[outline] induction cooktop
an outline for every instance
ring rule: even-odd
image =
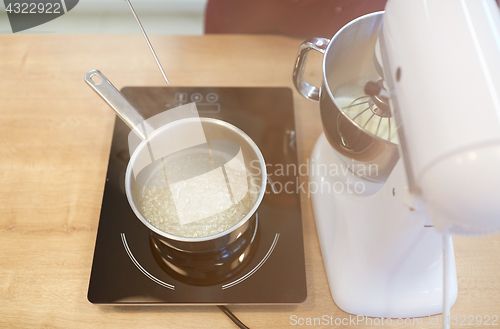
[[[166,304],[283,304],[303,302],[307,296],[302,225],[298,177],[283,175],[274,175],[274,168],[298,167],[297,159],[292,91],[286,87],[124,87],[121,92],[129,101],[146,118],[166,110],[191,102],[196,102],[199,115],[224,120],[240,128],[256,142],[262,152],[270,174],[265,196],[257,212],[258,219],[252,242],[253,255],[250,261],[235,270],[235,274],[225,279],[194,283],[189,279],[173,275],[164,269],[154,256],[150,241],[150,232],[134,214],[127,201],[124,186],[125,172],[129,157],[127,138],[130,129],[117,118],[115,124],[96,242],[87,300],[96,304],[139,305]]]

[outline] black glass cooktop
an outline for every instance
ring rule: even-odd
[[[173,276],[163,269],[154,257],[150,241],[150,231],[136,218],[127,201],[124,189],[125,172],[129,157],[127,138],[130,129],[117,118],[115,125],[89,286],[88,298],[91,303],[102,304],[270,304],[302,303],[307,297],[300,202],[296,177],[282,176],[271,176],[275,189],[268,184],[265,196],[257,212],[258,220],[252,244],[253,255],[250,261],[235,270],[236,274],[226,279],[194,284],[187,278]],[[261,150],[269,169],[297,165],[292,91],[288,88],[156,87],[125,87],[122,92],[132,105],[147,118],[160,112],[187,103],[196,102],[200,116],[211,117],[226,121],[240,128],[254,140]],[[282,186],[290,182],[285,192]]]

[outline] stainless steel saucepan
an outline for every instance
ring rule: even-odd
[[[152,126],[151,120],[145,120],[141,115],[99,70],[91,70],[85,76],[86,83],[102,97],[115,111],[118,115],[142,140],[132,153],[126,170],[125,183],[126,195],[132,209],[137,217],[152,233],[156,244],[161,244],[160,249],[166,246],[182,252],[197,253],[215,252],[225,248],[244,236],[253,235],[247,230],[256,230],[256,213],[265,193],[267,175],[264,159],[258,147],[251,138],[238,128],[226,122],[216,119],[195,117],[176,120],[159,127]],[[142,199],[143,191],[146,187],[144,183],[144,175],[155,171],[155,164],[161,171],[162,158],[152,161],[150,165],[146,166],[139,164],[152,155],[151,146],[160,143],[175,150],[183,138],[189,138],[201,124],[207,141],[228,141],[240,147],[245,169],[256,189],[255,201],[248,213],[231,227],[219,233],[206,236],[192,237],[178,236],[160,229],[149,222],[140,206]],[[138,166],[143,169],[139,174],[133,170]],[[236,199],[236,193],[233,189],[232,195]],[[226,168],[226,174],[230,170]]]

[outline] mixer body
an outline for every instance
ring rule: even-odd
[[[295,84],[304,97],[320,102],[321,115],[325,132],[318,140],[311,156],[309,175],[310,183],[316,187],[311,189],[312,202],[323,259],[333,299],[340,308],[349,313],[366,316],[398,318],[417,317],[437,314],[443,312],[443,254],[442,237],[434,228],[425,210],[414,206],[407,197],[407,183],[404,166],[399,155],[395,123],[391,116],[381,115],[369,106],[371,99],[364,92],[364,86],[369,81],[378,81],[382,76],[374,56],[377,42],[382,32],[384,13],[380,12],[366,15],[348,24],[324,45],[325,39],[312,39],[303,44],[324,53],[323,67],[324,83],[318,90],[300,79],[305,52],[302,48],[296,65]],[[452,270],[448,274],[453,290],[451,294],[454,304],[457,294],[455,265],[452,258]],[[369,128],[374,121],[373,129]]]
[[[304,97],[320,103],[324,132],[319,138],[312,153],[309,174],[312,204],[325,267],[333,299],[340,308],[349,313],[367,316],[399,318],[426,316],[443,312],[443,299],[452,306],[457,298],[457,281],[453,250],[443,259],[443,234],[482,235],[500,231],[500,176],[497,169],[500,163],[500,13],[494,0],[444,0],[440,1],[410,0],[389,0],[385,11],[362,16],[343,27],[332,39],[312,38],[301,45],[294,71],[294,85]],[[319,89],[303,80],[304,63],[309,49],[323,52],[323,84]],[[373,85],[380,83],[383,88],[373,93]],[[449,290],[443,295],[443,280]],[[447,269],[445,281],[443,267],[445,262]]]
[[[322,133],[311,155],[311,165],[309,174],[310,184],[318,187],[312,197],[312,204],[325,268],[332,296],[336,304],[345,312],[366,316],[392,318],[409,318],[425,316],[441,313],[443,309],[443,268],[442,237],[433,227],[425,210],[413,210],[404,202],[406,180],[402,163],[398,162],[385,183],[370,182],[349,172],[348,174],[327,174],[337,172],[346,173],[344,162]],[[453,305],[457,297],[457,283],[454,256],[452,260],[453,269],[448,274],[453,289],[451,293]]]
[[[386,4],[382,33],[379,34],[380,54],[385,80],[391,93],[391,110],[397,124],[402,156],[410,190],[424,200],[438,232],[462,235],[485,235],[500,232],[500,173],[497,169],[500,165],[500,10],[495,0],[445,0],[435,1],[413,0],[391,0]]]

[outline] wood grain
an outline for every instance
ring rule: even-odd
[[[91,69],[98,68],[119,88],[126,86],[163,86],[164,82],[141,36],[97,36],[1,35],[0,41],[0,328],[234,328],[233,324],[215,307],[99,307],[88,303],[86,296],[112,133],[114,114],[83,81],[84,74]],[[291,77],[297,50],[301,40],[272,36],[208,35],[204,36],[152,36],[151,40],[172,84],[178,86],[287,86],[293,89]],[[349,316],[335,305],[330,294],[322,262],[310,201],[305,195],[302,202],[308,289],[308,298],[304,304],[288,306],[252,306],[236,305],[229,307],[242,321],[252,328],[290,328],[290,315],[306,318]],[[478,238],[454,238],[459,284],[459,298],[451,314],[468,315],[500,315],[500,236]],[[318,104],[306,100],[294,91],[294,101],[300,163],[305,163],[321,130]],[[315,57],[308,67],[308,79],[321,81],[320,58]],[[435,328],[424,319],[424,328]]]

